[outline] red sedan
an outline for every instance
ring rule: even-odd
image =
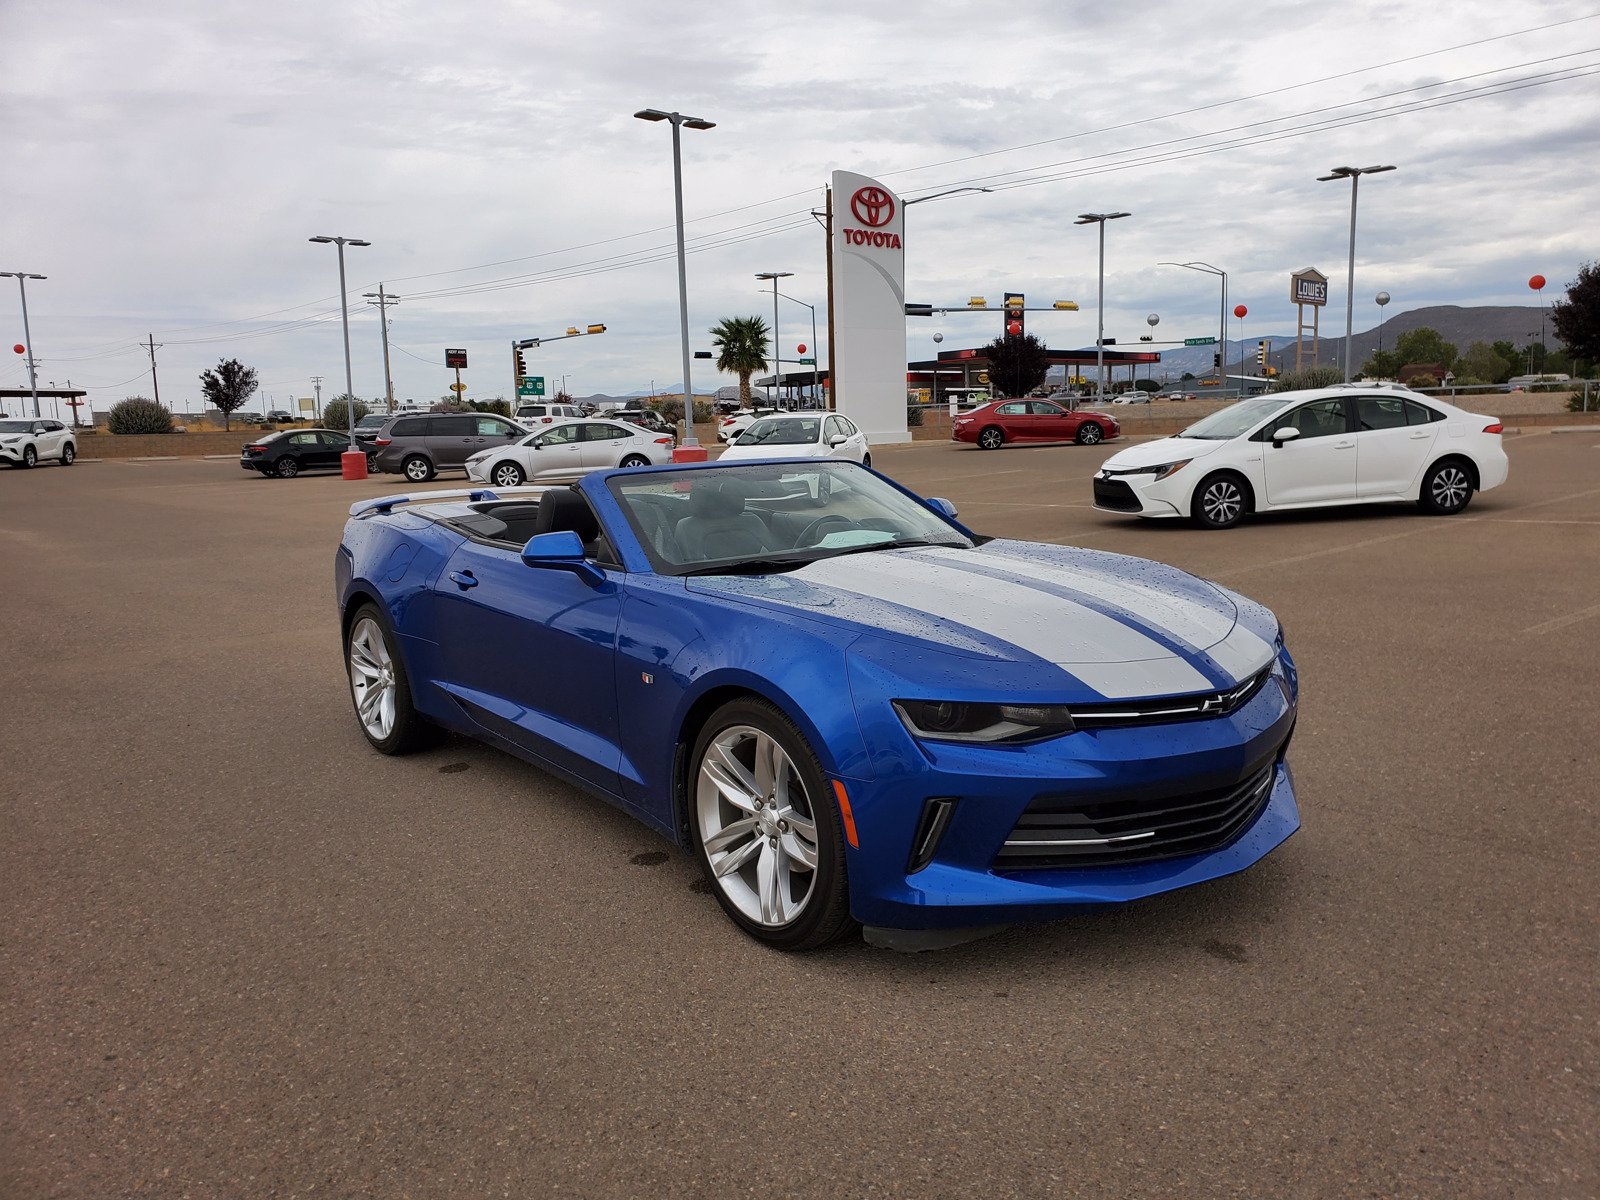
[[[1008,442],[1054,442],[1071,441],[1091,445],[1120,435],[1119,421],[1107,413],[1091,410],[1071,410],[1052,400],[1021,399],[994,401],[955,418],[952,434],[954,440],[976,443],[981,449],[997,449]]]

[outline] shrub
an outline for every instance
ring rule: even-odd
[[[711,402],[695,399],[694,404],[694,419],[697,424],[710,422],[716,417]]]
[[[162,405],[145,397],[135,396],[127,398],[113,406],[109,412],[107,422],[109,431],[113,434],[164,434],[173,432],[171,413]]]
[[[924,421],[924,408],[920,405],[907,405],[906,416],[908,429],[922,426]]]
[[[346,430],[350,424],[350,419],[346,411],[346,403],[343,397],[337,397],[324,404],[322,415],[322,427],[335,430]],[[371,411],[366,403],[357,398],[354,405],[355,420],[359,421]]]
[[[657,400],[653,406],[666,421],[675,424],[683,419],[684,412],[683,404],[680,398]]]
[[[1269,390],[1275,393],[1280,392],[1304,390],[1329,387],[1344,382],[1344,374],[1341,368],[1330,366],[1317,366],[1297,372],[1289,372],[1280,376],[1274,381]]]
[[[1408,380],[1406,386],[1416,389],[1439,387],[1439,382],[1430,374],[1419,374]]]

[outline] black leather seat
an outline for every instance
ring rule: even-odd
[[[690,498],[690,514],[679,521],[675,532],[677,541],[687,561],[710,561],[764,553],[778,548],[767,526],[758,515],[745,509],[745,493],[736,481],[702,481],[696,484]]]
[[[539,502],[535,527],[536,534],[564,531],[574,531],[587,547],[598,538],[600,531],[598,522],[585,500],[572,490],[552,490],[543,494]]]

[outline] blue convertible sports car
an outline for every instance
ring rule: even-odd
[[[355,711],[371,745],[389,755],[416,748],[441,726],[500,747],[622,807],[696,855],[726,913],[751,936],[786,950],[819,947],[860,923],[886,932],[948,930],[1054,917],[1073,909],[1149,896],[1245,869],[1287,839],[1300,823],[1286,753],[1295,720],[1298,682],[1276,618],[1256,602],[1162,564],[1089,550],[980,537],[959,524],[948,502],[922,499],[856,463],[811,460],[600,471],[569,488],[417,494],[356,503],[336,558],[336,590]]]

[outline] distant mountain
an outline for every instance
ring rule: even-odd
[[[1520,348],[1539,339],[1540,309],[1536,306],[1491,306],[1469,307],[1449,305],[1426,307],[1393,314],[1381,326],[1382,346],[1392,349],[1399,335],[1420,328],[1432,328],[1464,354],[1473,341],[1510,341]],[[1271,344],[1268,362],[1282,371],[1295,368],[1295,337],[1279,333],[1252,333],[1247,318],[1245,339],[1228,341],[1225,361],[1238,372],[1242,346],[1248,372],[1254,373],[1257,342],[1267,339]],[[1215,346],[1163,348],[1162,361],[1154,377],[1159,379],[1162,372],[1175,377],[1186,371],[1201,375],[1210,370]],[[1330,304],[1322,311],[1321,337],[1316,346],[1316,364],[1339,365],[1343,362],[1343,309]],[[1380,326],[1353,334],[1354,362],[1358,368],[1378,347]],[[1304,344],[1303,366],[1313,365],[1311,337],[1308,331]],[[1545,343],[1552,347],[1559,345],[1545,311]],[[1230,331],[1238,325],[1230,318]]]

